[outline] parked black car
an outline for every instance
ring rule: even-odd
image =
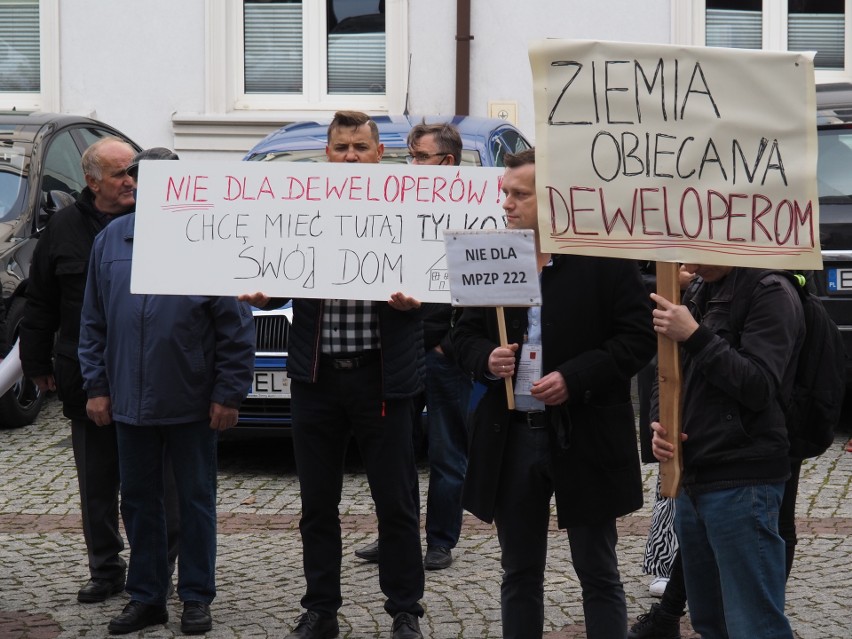
[[[820,207],[820,237],[824,270],[816,272],[815,282],[818,293],[831,317],[839,327],[844,338],[847,356],[847,387],[852,386],[852,83],[835,83],[817,86],[818,132],[818,187]]]
[[[0,286],[3,302],[0,308],[0,351],[4,356],[16,341],[25,301],[26,288],[32,254],[38,237],[51,214],[73,202],[85,185],[80,161],[83,151],[96,140],[108,136],[117,136],[126,140],[136,149],[141,148],[119,131],[99,121],[77,116],[43,113],[28,114],[0,112]],[[22,377],[0,399],[0,427],[18,427],[31,423],[39,413],[44,400],[34,384]]]

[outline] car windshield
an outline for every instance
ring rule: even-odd
[[[818,191],[820,199],[829,198],[847,198],[852,196],[852,128],[832,128],[819,130],[818,155]]]
[[[25,157],[22,152],[18,151],[14,147],[10,148],[0,145],[0,222],[18,218],[26,197],[27,182],[22,173]]]
[[[279,151],[272,151],[251,156],[250,161],[279,161],[302,162],[326,162],[327,160],[324,149],[311,149],[307,150]],[[382,159],[382,164],[405,164],[408,148],[396,148],[386,147]],[[474,150],[462,150],[462,165],[469,166],[482,166],[481,160],[478,152]]]

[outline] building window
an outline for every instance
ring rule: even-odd
[[[848,80],[852,74],[852,54],[846,44],[852,29],[852,0],[698,0],[693,3],[673,3],[673,42],[683,44],[789,51],[816,51],[815,64],[818,81]]]
[[[403,32],[402,3],[396,0],[377,0],[243,0],[237,3],[239,31],[235,39],[240,49],[235,51],[238,62],[233,78],[235,90],[234,109],[331,109],[340,108],[387,109],[389,88],[394,83],[388,59],[406,59],[400,46],[405,40],[388,34],[388,24]]]
[[[25,93],[36,94],[40,93],[40,57],[39,8],[37,0],[0,0],[0,93]]]
[[[846,32],[845,27],[845,4],[843,0],[788,0],[788,26],[787,30],[788,50],[797,51],[816,50],[815,65],[817,69],[827,69],[840,70],[844,69]]]
[[[26,112],[37,110],[56,110],[59,92],[58,23],[58,0],[0,0],[0,109]]]
[[[705,42],[706,46],[758,49],[762,49],[762,19],[761,0],[741,1],[706,0],[706,23]]]

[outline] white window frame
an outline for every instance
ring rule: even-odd
[[[672,0],[672,44],[703,46],[705,42],[705,26],[706,4],[705,0],[686,1],[682,0]],[[787,0],[763,0],[763,17],[762,24],[763,50],[787,51]],[[845,0],[845,26],[846,40],[844,70],[829,70],[819,69],[815,70],[815,78],[817,83],[852,81],[852,0]]]
[[[302,94],[248,94],[244,92],[243,1],[206,2],[206,108],[208,113],[247,113],[255,111],[283,111],[309,117],[313,114],[325,114],[340,109],[356,109],[371,112],[400,112],[404,109],[408,59],[407,0],[385,0],[386,48],[386,93],[382,95],[329,95],[325,93],[327,40],[319,25],[326,24],[326,2],[316,0],[304,0],[303,7],[305,24],[304,45],[306,66]]]
[[[60,74],[59,51],[59,0],[36,0],[39,7],[40,69],[40,93],[0,92],[0,109],[9,110],[14,109],[21,112],[44,111],[56,111],[59,107],[59,78]]]

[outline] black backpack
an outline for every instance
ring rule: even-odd
[[[784,408],[790,443],[790,456],[801,459],[819,456],[833,443],[835,428],[839,421],[845,390],[846,356],[841,333],[826,311],[820,299],[805,289],[803,276],[780,270],[765,270],[755,276],[755,286],[768,274],[775,273],[789,279],[799,294],[804,312],[806,335],[799,355],[791,400]],[[741,335],[743,329],[751,295],[741,295],[732,301],[731,314],[732,327]]]

